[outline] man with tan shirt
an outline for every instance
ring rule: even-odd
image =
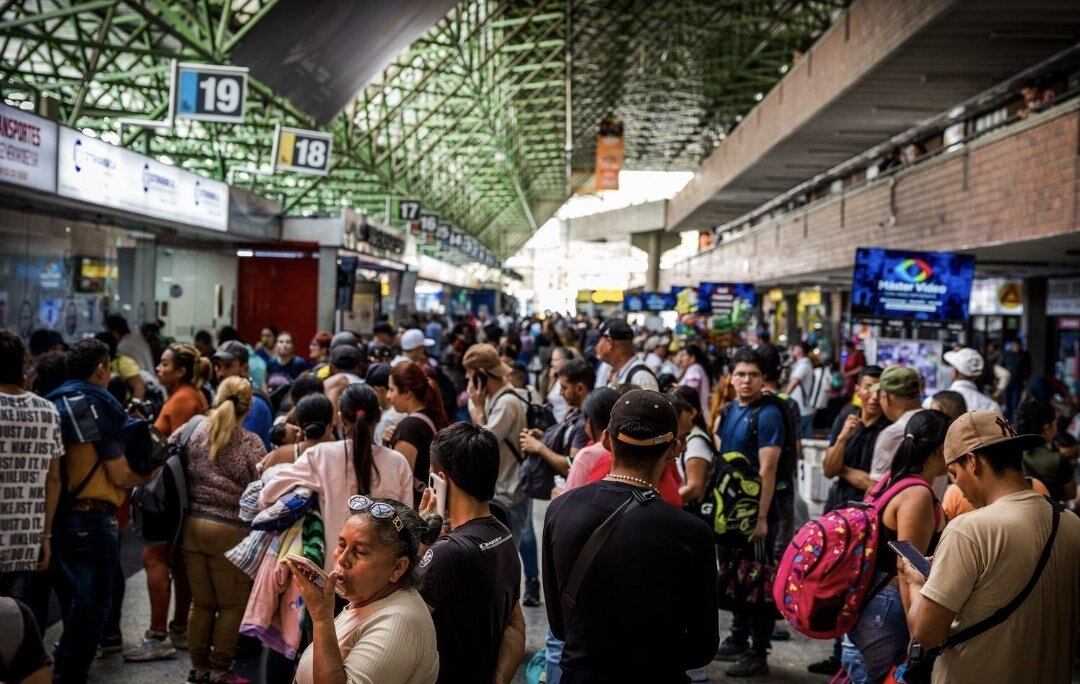
[[[1004,682],[1066,682],[1070,680],[1080,620],[1080,518],[1067,511],[1060,511],[1046,498],[1032,491],[1022,472],[1022,452],[1043,439],[1036,435],[1018,435],[998,411],[984,410],[963,414],[950,428],[943,448],[949,474],[976,510],[951,521],[942,534],[927,580],[906,563],[901,573],[909,588],[910,606],[906,615],[912,636],[924,649],[944,648],[933,665],[933,683],[983,682],[988,679]],[[1008,605],[1013,608],[1001,622],[983,622]]]

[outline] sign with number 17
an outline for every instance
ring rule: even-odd
[[[318,175],[328,175],[331,163],[332,135],[321,132],[287,127],[279,125],[276,127],[272,155],[274,172],[282,170]]]

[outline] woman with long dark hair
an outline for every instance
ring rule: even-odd
[[[318,494],[328,548],[335,544],[348,511],[347,500],[355,494],[394,499],[412,505],[412,472],[407,461],[400,453],[373,442],[374,428],[381,416],[378,397],[373,389],[365,384],[351,384],[342,392],[338,406],[345,435],[344,440],[320,442],[304,451],[293,463],[284,465],[272,475],[260,494],[260,507],[269,507],[281,496],[296,487],[307,487]],[[326,569],[332,569],[332,556],[326,555]],[[318,394],[301,399],[301,404]]]
[[[449,424],[438,386],[435,381],[429,378],[420,366],[412,362],[403,362],[393,367],[390,376],[387,398],[395,410],[406,415],[398,423],[387,441],[388,446],[403,455],[412,469],[415,484],[413,498],[403,502],[417,504],[427,483],[430,465],[430,446],[436,433]]]
[[[680,436],[684,443],[683,449],[676,461],[682,481],[679,492],[686,504],[699,501],[705,493],[714,456],[715,447],[701,410],[699,393],[692,387],[681,385],[672,389],[669,394],[678,413]]]
[[[318,444],[334,440],[333,426],[334,408],[329,398],[324,394],[316,392],[304,396],[297,401],[291,413],[293,423],[300,428],[300,440],[291,444],[283,444],[268,454],[260,464],[259,471],[264,472],[272,466],[293,463],[308,449]],[[297,387],[298,382],[292,386]]]
[[[881,524],[875,556],[878,560],[872,587],[882,587],[867,600],[858,624],[848,634],[842,650],[842,661],[849,676],[855,684],[877,684],[883,681],[893,667],[903,661],[910,638],[905,616],[909,605],[907,583],[897,584],[896,577],[902,559],[890,549],[887,543],[899,540],[909,542],[924,555],[932,555],[945,525],[945,517],[931,487],[933,480],[946,472],[943,454],[944,441],[951,420],[946,414],[935,410],[922,410],[913,415],[907,424],[904,437],[894,456],[886,482],[874,486],[870,492],[879,493],[906,478],[916,478],[888,502],[881,514]],[[863,666],[854,666],[861,659]]]

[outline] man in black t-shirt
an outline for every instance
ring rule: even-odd
[[[421,593],[430,609],[436,630],[440,662],[439,683],[510,683],[524,656],[525,624],[518,598],[522,568],[510,530],[492,516],[487,502],[494,496],[500,461],[498,444],[491,431],[463,421],[440,431],[431,445],[431,470],[447,482],[445,511],[450,530],[425,552],[419,565],[423,581]],[[435,493],[428,488],[421,501],[420,512],[425,517],[437,511]]]
[[[712,530],[701,520],[660,500],[655,489],[664,467],[681,452],[676,412],[665,395],[645,390],[633,390],[619,398],[611,412],[610,423],[602,438],[603,446],[614,454],[610,474],[603,480],[571,490],[553,500],[547,511],[543,536],[543,583],[550,628],[555,637],[565,642],[561,664],[563,684],[586,682],[690,682],[686,671],[710,663],[719,643],[716,558]],[[570,581],[579,558],[593,536],[618,509],[632,501],[636,503],[621,515],[585,570],[575,596]],[[564,607],[564,593],[572,606],[569,615]]]

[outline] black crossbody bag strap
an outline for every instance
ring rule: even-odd
[[[985,619],[955,634],[948,637],[942,648],[952,648],[985,632],[1003,622],[1023,603],[1038,582],[1048,562],[1059,526],[1060,518],[1060,510],[1057,504],[1047,499],[1052,508],[1052,528],[1031,578],[1022,590],[1007,604]]]
[[[655,489],[640,489],[633,492],[632,496],[619,506],[589,537],[574,563],[561,598],[562,608],[562,618],[564,629],[569,627],[572,614],[576,604],[577,596],[584,579],[594,560],[623,516],[637,507],[646,504],[659,496]]]

